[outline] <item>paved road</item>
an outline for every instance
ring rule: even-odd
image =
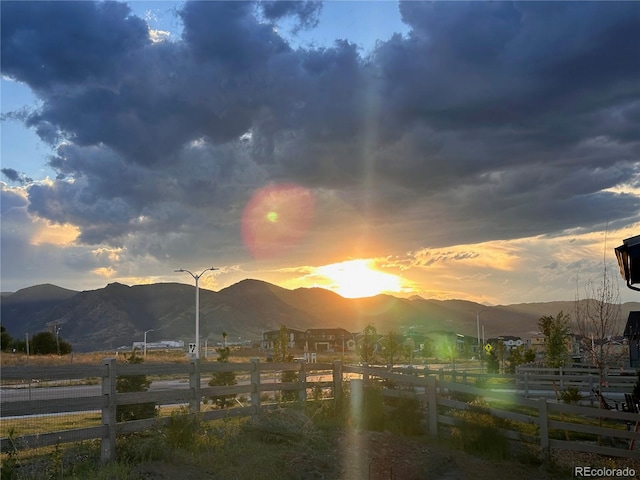
[[[90,396],[97,396],[101,395],[101,385],[71,385],[43,386],[37,383],[32,383],[31,386],[27,385],[16,387],[6,387],[0,388],[0,398],[2,402],[12,402],[34,400],[44,400],[66,398],[74,398]],[[179,388],[188,388],[188,380],[159,380],[152,382],[149,389],[150,391],[169,390]],[[207,381],[203,381],[202,387],[207,386]]]

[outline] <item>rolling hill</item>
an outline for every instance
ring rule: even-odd
[[[485,326],[485,336],[512,335],[525,337],[536,331],[538,319],[544,315],[556,315],[560,310],[571,312],[574,302],[555,302],[498,306],[491,307],[463,300],[432,300],[415,297],[408,299],[385,295],[356,299],[347,299],[327,290],[316,288],[289,290],[261,281],[248,279],[216,292],[200,288],[200,338],[220,341],[223,330],[231,341],[259,341],[264,330],[278,329],[281,324],[296,329],[341,327],[353,332],[360,332],[367,324],[374,324],[380,333],[401,332],[411,329],[424,333],[436,330],[454,331],[464,335],[476,337],[476,312],[480,312],[481,323]],[[102,289],[78,292],[51,285],[42,285],[26,288],[1,297],[2,324],[11,336],[21,338],[27,332],[31,334],[45,330],[54,323],[60,328],[61,337],[72,344],[76,351],[110,350],[143,339],[144,331],[151,330],[147,341],[176,340],[193,341],[195,330],[195,291],[193,286],[175,283],[129,286],[113,282]],[[623,304],[620,333],[630,310],[640,310],[640,302]]]

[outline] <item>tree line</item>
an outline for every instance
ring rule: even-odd
[[[4,326],[0,326],[0,350],[4,352],[16,352],[27,353],[35,355],[50,355],[54,354],[65,355],[72,353],[72,345],[61,338],[59,334],[51,331],[44,331],[36,333],[29,338],[21,339],[12,337],[6,330]]]

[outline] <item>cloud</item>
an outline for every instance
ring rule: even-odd
[[[640,4],[633,2],[558,3],[554,2],[400,2],[400,13],[410,32],[379,42],[366,56],[348,40],[337,40],[331,47],[293,47],[278,32],[279,23],[295,30],[319,28],[319,2],[186,2],[176,11],[182,34],[159,37],[123,2],[2,2],[2,74],[30,86],[41,103],[6,117],[22,121],[55,149],[48,163],[58,174],[52,183],[34,183],[14,165],[2,168],[7,180],[25,185],[30,216],[80,229],[76,245],[124,249],[119,268],[127,270],[128,255],[151,262],[217,256],[239,265],[251,257],[242,243],[241,214],[255,191],[272,184],[297,184],[313,193],[316,205],[308,236],[290,253],[292,260],[318,255],[324,263],[338,262],[345,251],[368,258],[443,248],[423,262],[472,261],[447,246],[561,234],[577,227],[586,232],[638,223],[640,206],[637,190],[620,190],[621,185],[640,185],[638,126],[640,122]]]
[[[131,50],[143,46],[149,41],[147,27],[140,18],[130,15],[130,9],[126,4],[117,2],[66,2],[7,2],[2,5],[1,37],[2,68],[3,74],[29,85],[34,89],[53,92],[58,86],[79,87],[86,82],[99,81],[105,77],[115,78],[122,73],[119,67]],[[56,93],[64,95],[64,90]]]
[[[2,168],[1,171],[4,176],[10,181],[15,183],[24,184],[22,185],[33,182],[33,179],[18,171],[12,168]]]

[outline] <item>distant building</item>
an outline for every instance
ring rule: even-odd
[[[519,347],[526,343],[519,337],[513,336],[504,335],[506,336],[501,336],[494,338],[489,338],[487,342],[491,344],[495,349],[495,345],[501,341],[502,341],[505,346],[507,352],[509,352],[511,349]]]
[[[160,349],[183,349],[185,345],[184,341],[180,340],[179,341],[171,340],[163,340],[156,342],[147,342],[146,345],[147,350]],[[144,350],[145,346],[144,342],[137,341],[132,343],[132,349]]]
[[[302,349],[305,341],[305,332],[298,330],[285,327],[287,342],[287,348],[292,349]],[[261,350],[273,350],[281,335],[281,329],[263,332],[263,337],[261,343]]]
[[[343,352],[354,351],[356,347],[356,343],[354,338],[354,334],[342,328],[315,328],[304,331],[286,328],[287,336],[287,348],[307,352]],[[263,332],[261,344],[261,350],[273,350],[275,345],[279,338],[280,334],[280,329]]]
[[[355,341],[352,334],[343,328],[330,328],[326,329],[309,329],[305,331],[305,342],[304,351],[327,352],[334,352],[351,351],[355,350]]]

